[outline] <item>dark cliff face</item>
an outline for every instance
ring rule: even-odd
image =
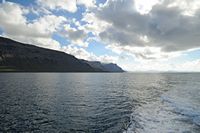
[[[2,68],[5,69],[9,68],[9,70],[11,69],[14,71],[26,71],[57,72],[92,72],[99,71],[86,63],[85,63],[71,55],[67,54],[63,52],[56,51],[42,48],[31,45],[21,43],[5,38],[0,37],[0,71],[3,71]]]
[[[87,63],[94,68],[95,68],[102,71],[107,72],[123,72],[125,71],[116,64],[112,63],[105,64],[107,63],[103,63],[96,61],[88,61],[82,60]]]
[[[5,71],[12,71],[33,72],[124,72],[120,67],[115,64],[109,63],[111,64],[102,64],[101,62],[95,61],[90,61],[82,60],[78,59],[71,55],[67,54],[63,52],[47,49],[38,47],[33,45],[25,44],[11,40],[11,39],[0,37],[0,72]]]
[[[108,71],[117,72],[123,72],[125,71],[116,64],[112,63],[107,63],[109,64],[103,64],[104,68]]]

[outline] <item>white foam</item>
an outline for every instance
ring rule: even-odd
[[[161,97],[163,101],[167,102],[169,106],[171,106],[173,107],[175,112],[179,113],[186,116],[194,122],[194,124],[199,125],[200,125],[200,86],[196,86],[198,85],[194,86],[185,86],[180,87],[168,92]]]
[[[200,85],[191,85],[193,84],[186,86],[188,85],[181,86],[179,85],[171,90],[163,94],[158,100],[154,102],[150,102],[145,105],[143,105],[135,110],[132,111],[135,112],[131,115],[134,117],[128,129],[123,133],[129,133],[138,132],[142,133],[149,132],[147,133],[168,132],[178,132],[176,133],[189,132],[195,130],[194,126],[200,126]]]

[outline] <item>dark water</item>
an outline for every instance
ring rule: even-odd
[[[124,73],[52,73],[0,73],[0,132],[89,132],[94,133],[107,132],[112,133],[129,132],[144,133],[148,132],[157,133],[169,133],[177,132],[184,133],[200,133],[200,74],[146,74]]]

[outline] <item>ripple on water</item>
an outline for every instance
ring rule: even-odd
[[[189,107],[193,110],[186,109],[190,112],[198,112],[199,103],[199,86],[200,76],[196,75],[163,74],[130,74],[126,73],[120,74],[111,74],[68,73],[5,73],[0,75],[0,132],[85,132],[124,132],[137,132],[141,133],[146,132],[185,132],[189,131],[192,132],[197,133],[199,121],[199,114],[193,115],[192,121],[187,120],[192,117],[181,108],[181,111],[177,112],[177,107]],[[180,88],[186,87],[187,89],[176,89],[177,85]],[[191,89],[192,87],[197,89]]]

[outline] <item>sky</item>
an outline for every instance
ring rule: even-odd
[[[25,43],[27,43],[42,47],[56,50],[71,54],[78,58],[93,61],[100,61],[106,63],[110,62],[115,63],[127,71],[171,71],[200,72],[200,1],[196,0],[2,0],[0,4],[0,36],[6,37]]]

